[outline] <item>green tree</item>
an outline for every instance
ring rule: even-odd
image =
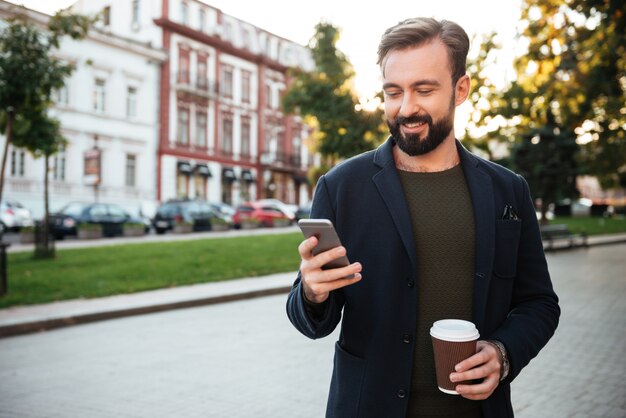
[[[62,11],[49,19],[48,27],[44,29],[29,21],[26,15],[17,14],[0,33],[0,129],[5,133],[6,139],[0,170],[0,201],[2,196],[7,155],[10,144],[27,149],[34,157],[44,157],[44,197],[45,213],[42,225],[41,241],[36,244],[35,257],[51,257],[55,255],[48,240],[49,196],[48,179],[49,157],[67,142],[60,134],[60,125],[58,121],[48,117],[47,112],[51,104],[51,95],[54,90],[63,87],[65,78],[69,76],[73,70],[73,66],[53,57],[50,52],[59,47],[62,36],[69,36],[74,39],[81,39],[86,36],[90,25],[95,20],[84,16],[70,14],[68,11]]]
[[[382,110],[367,111],[361,107],[352,89],[353,69],[345,55],[335,47],[340,35],[339,29],[329,23],[319,23],[309,45],[316,67],[311,73],[293,69],[294,80],[283,97],[283,109],[289,113],[297,113],[305,117],[306,122],[315,128],[313,140],[318,152],[324,157],[323,167],[331,168],[339,159],[344,159],[373,148],[383,140],[386,130],[383,124]],[[320,176],[319,169],[314,176]]]
[[[598,177],[604,187],[614,187],[626,181],[626,3],[620,0],[524,0],[522,7],[522,19],[528,23],[521,36],[528,41],[528,52],[519,58],[516,63],[520,86],[528,93],[535,93],[535,97],[527,104],[530,116],[543,122],[548,112],[553,113],[558,124],[578,134],[579,142],[584,143],[582,157],[584,172]]]
[[[547,220],[546,214],[549,204],[566,198],[570,198],[577,195],[576,184],[576,177],[578,170],[575,158],[578,150],[574,133],[563,131],[553,123],[549,123],[540,128],[532,130],[523,136],[512,148],[512,158],[516,171],[523,175],[528,182],[535,198],[541,199],[541,222],[545,224]]]
[[[48,225],[49,209],[49,164],[50,156],[54,155],[67,144],[67,140],[60,134],[60,123],[57,119],[49,117],[46,111],[35,112],[22,114],[18,115],[15,121],[15,128],[13,138],[13,142],[15,146],[26,149],[36,158],[43,158],[44,162],[44,216],[41,228],[41,240],[37,242],[35,250],[35,258],[45,258],[54,257],[54,248],[50,245]]]
[[[59,46],[60,39],[66,35],[78,40],[85,36],[93,20],[83,16],[69,14],[67,11],[61,11],[51,18],[47,30],[31,23],[25,15],[16,14],[0,32],[0,116],[3,122],[1,128],[6,137],[5,145],[0,170],[0,201],[2,197],[4,181],[4,174],[9,146],[13,141],[16,118],[39,114],[47,110],[51,103],[51,95],[54,90],[63,87],[65,78],[69,76],[73,70],[73,66],[52,56],[51,51]]]

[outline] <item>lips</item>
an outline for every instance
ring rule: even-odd
[[[410,129],[418,128],[419,127],[425,125],[425,122],[419,122],[415,123],[416,122],[412,123],[405,123],[401,125]]]

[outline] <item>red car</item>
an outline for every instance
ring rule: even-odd
[[[286,226],[290,224],[290,220],[287,214],[272,205],[265,205],[255,202],[245,202],[237,207],[233,217],[234,228],[265,226],[265,227],[282,226]]]

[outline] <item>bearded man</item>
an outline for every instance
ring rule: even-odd
[[[377,53],[382,75],[385,113],[391,136],[377,149],[346,160],[318,180],[310,217],[330,219],[344,245],[313,256],[317,238],[305,239],[299,246],[301,261],[299,273],[287,302],[287,313],[295,328],[312,339],[329,335],[341,321],[341,334],[337,343],[326,416],[335,418],[476,417],[494,418],[513,417],[509,384],[552,337],[558,323],[560,310],[547,267],[534,208],[527,183],[521,176],[468,152],[455,137],[453,126],[455,109],[468,98],[471,83],[465,69],[469,40],[464,30],[456,23],[418,17],[401,22],[384,32]],[[438,390],[429,328],[434,321],[451,318],[473,321],[481,335],[475,354],[456,365],[450,376],[458,396]],[[345,267],[322,270],[323,265],[346,254],[353,263]]]

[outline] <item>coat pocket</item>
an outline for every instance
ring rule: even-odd
[[[327,409],[326,417],[341,418],[357,418],[359,407],[362,388],[366,367],[366,361],[347,352],[336,342],[335,349],[334,366]]]
[[[502,278],[512,278],[516,275],[517,267],[517,258],[519,246],[519,242],[521,233],[521,220],[496,220],[495,237],[495,249],[494,272],[495,275]]]

